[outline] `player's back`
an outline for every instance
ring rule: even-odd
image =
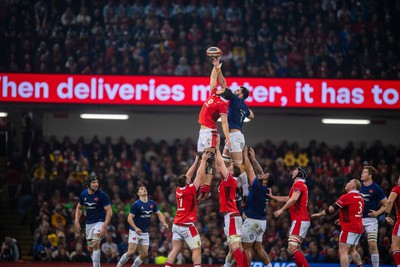
[[[248,200],[244,209],[244,212],[247,217],[254,219],[261,220],[265,220],[266,218],[266,211],[270,200],[267,194],[269,189],[265,186],[263,186],[261,181],[256,177],[253,182],[250,189],[248,197]]]
[[[230,173],[227,178],[222,180],[220,183],[218,187],[218,193],[220,205],[220,212],[222,213],[239,212],[236,202],[236,194],[237,180]]]
[[[336,203],[341,207],[340,214],[340,222],[342,231],[357,233],[361,234],[363,231],[362,219],[362,215],[364,208],[364,202],[363,198],[360,193],[356,192],[350,192],[343,195]]]
[[[243,125],[244,119],[250,115],[249,109],[247,105],[243,99],[236,96],[236,95],[229,101],[228,118],[229,128],[232,129],[236,129],[241,130]]]
[[[176,187],[176,193],[177,211],[174,219],[174,223],[178,224],[193,223],[197,221],[197,212],[196,208],[197,206],[196,191],[197,189],[194,183],[181,187]]]

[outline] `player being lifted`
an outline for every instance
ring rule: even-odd
[[[221,73],[220,57],[213,57],[213,68],[210,77],[210,95],[206,101],[204,102],[200,112],[198,122],[200,126],[199,136],[197,146],[197,151],[200,153],[207,151],[215,155],[216,145],[216,139],[218,138],[217,121],[220,117],[221,119],[223,132],[226,138],[226,143],[229,148],[231,145],[229,134],[228,117],[227,119],[228,109],[228,102],[219,95],[224,92],[226,86],[226,82]],[[213,157],[210,157],[206,165],[206,176],[200,188],[199,195],[199,202],[210,196],[210,186],[213,175]],[[219,81],[220,89],[216,88]]]
[[[246,87],[242,86],[233,92],[227,87],[221,95],[221,96],[229,101],[228,115],[229,135],[231,144],[230,148],[226,143],[223,150],[223,157],[227,167],[231,162],[242,169],[243,158],[242,153],[245,143],[245,138],[242,132],[243,123],[246,118],[250,119],[254,119],[254,113],[248,107],[245,101],[249,95],[249,91]],[[245,204],[249,192],[248,183],[246,172],[242,171],[241,175],[238,178],[238,186],[241,190],[238,200]],[[219,75],[223,77],[222,71]],[[240,205],[239,208],[241,210]]]

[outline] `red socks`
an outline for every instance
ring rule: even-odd
[[[396,265],[400,265],[400,252],[399,250],[395,250],[394,252],[393,250],[393,255]]]
[[[297,267],[309,267],[309,265],[306,260],[305,257],[301,251],[297,249],[295,249],[292,253],[294,259]]]
[[[243,254],[240,248],[238,248],[234,250],[233,253],[235,261],[236,261],[237,267],[246,267],[243,264]],[[245,258],[247,259],[247,257]],[[245,261],[247,262],[247,260]]]
[[[243,267],[250,267],[249,264],[247,255],[245,251],[246,250],[241,250],[242,254],[243,262]]]

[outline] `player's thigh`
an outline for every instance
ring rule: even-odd
[[[298,236],[302,238],[300,239],[304,239],[307,233],[310,226],[310,221],[309,221],[293,220],[291,226],[289,233],[289,236],[293,235],[294,236]]]

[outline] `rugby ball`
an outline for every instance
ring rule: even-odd
[[[220,57],[222,54],[222,50],[220,48],[216,47],[209,47],[206,51],[207,56],[210,57]]]

